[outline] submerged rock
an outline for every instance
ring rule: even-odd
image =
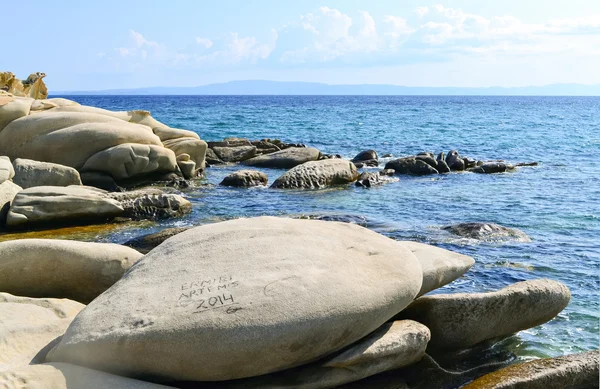
[[[488,174],[497,173],[507,172],[506,171],[514,169],[514,167],[505,163],[499,162],[489,162],[473,168],[469,171],[476,173]]]
[[[268,182],[268,178],[266,174],[258,171],[252,170],[240,170],[230,174],[224,178],[220,184],[224,186],[243,187],[266,186]]]
[[[354,164],[350,161],[337,159],[324,160],[308,162],[291,169],[276,180],[271,187],[282,189],[319,189],[339,185],[345,185],[353,182],[357,180],[359,174]]]
[[[130,248],[115,244],[82,242],[52,239],[22,239],[0,243],[0,291],[21,296],[55,298],[67,298],[84,303],[88,303],[111,286],[143,255]]]
[[[154,377],[156,381],[178,380],[183,381],[228,380],[270,373],[308,363],[342,349],[376,330],[392,316],[412,301],[420,289],[422,278],[419,262],[410,251],[388,238],[366,229],[350,224],[268,217],[240,219],[194,228],[171,238],[138,261],[121,280],[87,306],[77,317],[60,342],[48,355],[48,361],[76,362],[81,365],[121,375]]]
[[[320,151],[315,148],[305,147],[291,147],[283,150],[268,154],[258,156],[249,160],[243,161],[243,165],[268,168],[275,168],[290,169],[309,161],[317,161],[321,155]]]
[[[530,242],[531,240],[525,233],[519,230],[502,226],[494,223],[469,222],[467,223],[461,223],[442,227],[442,229],[462,237],[481,240],[500,240],[513,239],[522,242]]]
[[[466,348],[486,340],[509,335],[544,323],[552,319],[566,307],[571,297],[569,289],[562,283],[546,279],[540,279],[515,283],[496,292],[480,293],[438,294],[418,298],[396,318],[415,320],[427,326],[431,331],[430,347],[441,349],[455,349]]]
[[[24,189],[39,186],[59,186],[82,185],[82,183],[79,172],[75,169],[67,166],[52,163],[35,161],[27,159],[18,158],[13,161],[13,165],[15,170],[15,176],[13,181]]]
[[[391,169],[395,170],[396,174],[426,175],[434,174],[438,174],[438,171],[426,162],[422,160],[418,159],[414,157],[405,157],[390,161],[385,165],[385,169]]]
[[[172,228],[166,228],[158,232],[150,234],[140,236],[123,243],[124,246],[130,247],[138,251],[143,254],[146,254],[169,238],[185,231],[192,227],[174,227]]]

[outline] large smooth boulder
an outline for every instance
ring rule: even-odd
[[[531,240],[525,233],[517,229],[502,226],[495,223],[467,222],[442,227],[442,229],[450,232],[461,237],[473,239],[491,241],[514,240],[522,242],[530,242]]]
[[[413,157],[403,157],[405,158],[400,158],[387,162],[384,169],[391,169],[395,170],[396,174],[425,175],[436,174],[440,173],[436,169],[431,166],[426,162],[420,159]]]
[[[600,355],[599,350],[552,358],[540,359],[516,364],[483,376],[462,388],[464,389],[590,389],[599,387],[599,375]]]
[[[421,289],[422,275],[419,262],[409,249],[386,237],[352,224],[268,217],[239,219],[194,228],[170,238],[138,261],[122,279],[88,305],[72,324],[61,341],[48,355],[48,361],[76,362],[81,365],[126,376],[151,376],[157,381],[178,380],[185,381],[226,380],[270,373],[305,364],[344,348],[375,330],[410,303]]]
[[[19,97],[0,91],[0,132],[2,132],[5,127],[14,120],[29,115],[34,100],[30,98]],[[4,155],[6,154],[0,151],[0,155]]]
[[[423,281],[421,289],[417,296],[420,296],[445,285],[460,277],[470,269],[475,262],[473,258],[465,255],[433,246],[416,242],[408,241],[400,241],[399,243],[410,250],[420,261],[423,273]]]
[[[271,188],[288,189],[318,189],[332,186],[349,184],[357,180],[359,175],[355,165],[351,161],[336,159],[328,159],[317,161],[307,162],[288,171],[281,176],[272,184]]]
[[[191,228],[192,227],[174,227],[170,228],[166,228],[160,231],[153,233],[140,236],[129,240],[122,244],[128,247],[130,247],[143,254],[146,254],[169,238],[173,236],[183,232]]]
[[[13,181],[24,189],[37,186],[59,186],[82,185],[79,172],[74,168],[62,165],[46,162],[42,162],[26,159],[18,158],[13,161],[13,165],[15,170],[15,176]]]
[[[22,189],[21,187],[15,184],[11,181],[6,181],[0,184],[0,226],[4,226],[6,222],[7,216],[12,202],[15,197]]]
[[[191,211],[192,205],[188,200],[177,194],[171,193],[165,193],[159,189],[148,188],[124,192],[115,192],[106,194],[110,199],[117,200],[124,211],[121,216],[128,217],[134,219],[154,219],[181,216]]]
[[[258,156],[242,162],[245,165],[258,167],[271,168],[291,169],[306,162],[317,161],[321,154],[319,150],[315,148],[305,147],[291,147],[283,150],[268,154]]]
[[[245,187],[266,186],[268,182],[268,176],[264,173],[258,171],[252,170],[239,170],[228,175],[224,178],[220,184],[224,186],[241,187]]]
[[[222,161],[227,162],[239,162],[247,160],[254,157],[256,154],[257,148],[254,146],[241,146],[237,147],[213,147],[212,149],[215,153]]]
[[[5,384],[10,389],[109,389],[166,389],[171,387],[119,376],[86,368],[84,367],[63,363],[49,363],[33,365],[23,366],[4,371],[0,371],[0,382]]]
[[[571,295],[569,289],[562,283],[547,279],[540,279],[515,283],[496,292],[479,293],[439,294],[420,297],[396,317],[414,320],[427,326],[431,331],[430,347],[443,349],[454,349],[467,348],[485,340],[510,335],[519,331],[540,325],[552,319],[567,306]]]
[[[0,292],[0,345],[2,345],[0,355],[0,371],[13,367],[25,365],[31,362],[42,349],[55,339],[63,334],[75,316],[84,308],[83,304],[65,299],[39,299],[15,296]]]
[[[6,181],[10,180],[14,177],[15,173],[13,166],[9,158],[5,156],[0,156],[0,184]]]
[[[84,303],[88,303],[120,279],[127,270],[143,255],[131,248],[116,244],[83,242],[53,239],[23,239],[0,242],[0,291],[22,296],[37,297],[67,298]]]

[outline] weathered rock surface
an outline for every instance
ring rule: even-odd
[[[132,191],[108,193],[106,195],[109,199],[117,200],[124,211],[121,216],[136,219],[152,219],[174,217],[181,216],[191,211],[191,203],[180,195],[169,193],[165,193],[159,189],[141,189]]]
[[[77,313],[85,306],[77,302],[64,299],[38,299],[14,296],[10,294],[0,292],[0,343],[2,347],[0,354],[0,371],[13,367],[25,365],[31,362],[41,349],[56,338],[63,334]]]
[[[488,162],[490,163],[485,163],[480,166],[475,167],[470,170],[475,173],[487,174],[500,173],[510,170],[514,169],[514,166],[505,163],[499,162]]]
[[[13,182],[25,189],[37,186],[59,186],[82,185],[79,172],[75,169],[67,166],[46,162],[42,162],[26,159],[17,158],[12,162],[15,170],[15,175]]]
[[[389,238],[351,224],[267,217],[240,219],[194,228],[171,238],[138,261],[122,279],[88,305],[72,324],[61,341],[48,355],[48,361],[76,362],[81,365],[117,374],[133,376],[146,375],[161,380],[225,380],[265,374],[301,365],[342,349],[372,332],[409,303],[420,290],[422,278],[419,262],[410,251]]]
[[[461,171],[465,170],[465,165],[464,161],[456,150],[451,150],[446,157],[445,161],[451,171]]]
[[[423,273],[423,281],[421,289],[417,296],[420,296],[445,285],[460,277],[470,269],[475,262],[473,258],[465,255],[433,246],[416,242],[408,241],[400,241],[399,243],[410,249],[420,262]]]
[[[396,174],[426,175],[434,174],[438,174],[437,170],[424,161],[413,157],[404,157],[387,162],[384,169],[391,169],[395,170]]]
[[[15,173],[13,166],[9,158],[5,156],[0,156],[0,184],[6,181],[10,180],[14,177]]]
[[[257,148],[251,145],[249,146],[227,147],[213,147],[212,149],[219,159],[225,162],[239,162],[247,160],[256,156]]]
[[[0,89],[4,90],[16,96],[28,97],[36,99],[45,99],[48,95],[48,91],[43,79],[46,75],[45,73],[38,72],[30,74],[27,79],[22,81],[16,78],[14,74],[10,72],[0,72]]]
[[[21,187],[15,184],[11,181],[6,181],[0,184],[0,226],[4,226],[6,223],[7,215],[12,202],[15,197],[22,189]]]
[[[314,148],[306,147],[292,147],[276,152],[258,156],[243,162],[244,165],[268,168],[276,168],[289,169],[309,161],[317,161],[321,155],[320,151]]]
[[[272,188],[289,189],[318,189],[332,186],[349,184],[357,180],[359,174],[354,164],[350,161],[337,159],[329,159],[325,160],[307,162],[292,169],[286,172],[273,183]]]
[[[88,303],[115,283],[142,255],[134,249],[116,244],[83,242],[53,239],[23,239],[0,242],[0,291],[20,296],[56,298],[67,298],[84,303]]]
[[[362,172],[358,178],[355,184],[356,186],[361,187],[369,188],[373,186],[380,185],[390,182],[395,181],[399,179],[390,177],[386,175],[383,175],[379,173],[371,172]]]
[[[515,240],[523,242],[530,242],[531,240],[525,233],[519,230],[502,226],[494,223],[468,222],[443,227],[441,228],[461,237],[482,240]]]
[[[553,358],[540,359],[513,365],[486,375],[463,387],[463,389],[586,389],[599,388],[599,375],[600,353],[596,350],[588,352]]]
[[[396,317],[414,320],[427,326],[431,331],[430,347],[443,349],[452,349],[467,348],[485,340],[509,335],[544,323],[552,319],[566,307],[571,296],[568,288],[562,283],[547,279],[538,279],[529,281],[519,282],[495,292],[481,293],[438,294],[419,298]]]
[[[206,152],[206,162],[212,165],[221,164],[226,163],[220,159],[213,150],[209,148]]]
[[[0,371],[0,383],[7,385],[2,388],[15,389],[130,389],[166,389],[171,387],[114,375],[70,364],[62,363],[47,363],[37,365],[21,366],[5,371]]]
[[[190,229],[190,227],[175,227],[171,228],[166,228],[158,232],[137,237],[126,242],[122,245],[130,247],[143,254],[146,254],[159,245],[163,243],[166,239]]]
[[[373,160],[378,160],[378,155],[376,151],[374,150],[365,150],[356,155],[352,160],[352,162],[366,161]]]
[[[266,174],[258,171],[252,170],[240,170],[230,174],[224,178],[220,184],[224,186],[243,187],[266,186],[268,182],[268,178]]]

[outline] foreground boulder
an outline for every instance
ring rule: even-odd
[[[345,185],[353,182],[357,180],[359,175],[355,165],[350,161],[338,159],[327,159],[318,161],[308,162],[291,169],[276,180],[271,187],[282,189],[319,189],[339,185]]]
[[[9,158],[5,156],[0,156],[0,184],[6,181],[10,180],[14,177],[15,173],[14,169]]]
[[[398,318],[415,320],[427,326],[431,331],[430,347],[443,349],[454,349],[467,348],[485,340],[509,335],[519,331],[540,325],[552,319],[567,306],[571,295],[568,288],[562,283],[547,279],[538,279],[529,281],[519,282],[495,292],[482,293],[439,294],[417,298],[409,307],[399,314]]]
[[[269,168],[273,168],[290,169],[309,161],[317,161],[321,155],[320,151],[314,148],[306,147],[292,147],[280,151],[255,157],[242,162],[244,165],[251,166]]]
[[[465,255],[433,246],[416,242],[408,241],[402,241],[398,242],[409,249],[420,261],[423,273],[423,281],[421,289],[417,296],[420,296],[445,285],[453,281],[461,276],[468,271],[475,262],[473,258]]]
[[[352,224],[268,217],[250,219],[239,219],[194,228],[170,238],[135,264],[122,279],[88,305],[72,324],[61,341],[48,356],[48,361],[73,363],[121,375],[154,377],[156,381],[178,380],[182,381],[227,380],[270,373],[308,363],[346,347],[375,330],[412,301],[421,288],[422,275],[419,262],[410,251],[388,238]]]
[[[170,228],[166,228],[158,232],[145,235],[137,237],[127,241],[122,245],[130,247],[143,254],[146,254],[159,245],[163,243],[166,239],[190,229],[190,227],[174,227]]]
[[[171,387],[114,375],[108,373],[92,370],[84,367],[63,363],[48,363],[42,364],[16,367],[12,369],[4,371],[0,371],[0,382],[4,383],[8,388],[45,389],[43,388],[60,389],[104,389],[108,388],[115,389],[166,389]]]
[[[10,294],[0,292],[0,342],[2,346],[0,354],[0,371],[14,367],[29,364],[43,348],[56,338],[62,335],[78,312],[85,306],[77,302],[64,299],[38,299],[14,296]]]
[[[531,240],[525,233],[519,230],[506,227],[493,223],[470,222],[466,223],[461,223],[442,227],[442,229],[462,237],[480,240],[492,241],[497,240],[514,240],[522,242],[530,242]]]
[[[439,172],[433,167],[426,162],[421,159],[418,159],[414,157],[403,157],[405,158],[400,158],[390,161],[385,165],[385,169],[392,169],[398,174],[425,175],[438,174]]]
[[[39,186],[59,186],[82,185],[80,174],[76,169],[66,166],[52,163],[35,161],[27,159],[18,158],[13,161],[13,165],[15,170],[15,176],[13,181],[24,189]]]
[[[142,255],[133,249],[115,244],[82,242],[52,239],[23,239],[0,242],[0,291],[22,296],[37,297],[67,298],[84,303],[88,303],[115,283]]]
[[[224,178],[220,184],[224,186],[241,187],[245,187],[266,186],[268,182],[268,178],[266,174],[258,171],[252,170],[240,170],[230,174]]]
[[[8,213],[10,207],[13,200],[16,196],[22,189],[21,187],[15,184],[11,181],[5,181],[0,184],[0,227],[2,227],[6,224],[6,220]]]
[[[520,388],[527,389],[587,389],[598,388],[599,382],[600,353],[596,350],[588,352],[553,358],[540,359],[532,361],[516,364],[483,376],[462,388],[464,389],[516,389]]]

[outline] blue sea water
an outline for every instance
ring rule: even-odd
[[[492,175],[461,173],[432,177],[400,177],[400,181],[369,189],[352,187],[318,191],[293,191],[225,188],[218,185],[223,177],[239,167],[212,167],[183,194],[194,204],[194,211],[184,219],[168,220],[145,230],[133,229],[108,236],[108,241],[123,242],[137,235],[166,227],[210,223],[236,217],[264,215],[343,215],[392,238],[425,242],[473,256],[477,262],[466,276],[435,292],[477,292],[495,290],[518,281],[545,277],[565,282],[573,293],[569,306],[553,321],[510,337],[502,343],[521,358],[564,355],[599,348],[600,294],[600,178],[600,97],[588,97],[332,96],[69,96],[80,103],[115,110],[147,109],[157,119],[171,126],[196,131],[204,140],[217,140],[233,136],[254,139],[269,137],[316,147],[326,153],[341,154],[349,159],[362,150],[373,148],[381,154],[410,155],[421,151],[446,152],[452,149],[475,159],[503,159],[511,162],[538,161],[540,166],[521,168],[517,172]],[[532,238],[531,242],[484,242],[457,238],[439,228],[444,225],[469,221],[493,222],[523,230]],[[272,182],[283,170],[264,169]]]

